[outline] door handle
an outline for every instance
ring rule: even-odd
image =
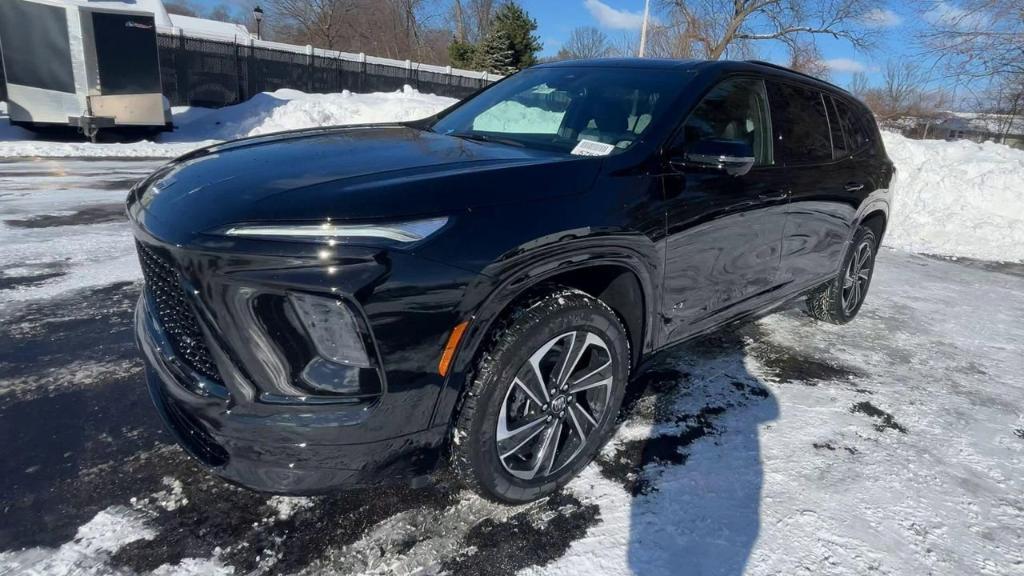
[[[769,192],[759,193],[758,196],[759,200],[767,202],[768,201],[778,201],[785,200],[789,195],[788,191],[767,191]]]
[[[861,190],[865,187],[863,183],[851,182],[845,183],[844,189],[848,192],[856,192]]]

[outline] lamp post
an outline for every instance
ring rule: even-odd
[[[253,16],[255,20],[257,27],[257,39],[261,39],[261,24],[263,17],[264,11],[257,5],[253,10]]]

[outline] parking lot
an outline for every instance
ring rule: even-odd
[[[132,311],[142,285],[121,203],[129,185],[161,162],[152,160],[5,160],[0,165],[0,432],[5,447],[0,466],[0,574],[32,573],[121,574],[420,574],[678,574],[681,565],[701,574],[1024,574],[1024,273],[1020,266],[950,261],[882,250],[870,293],[860,317],[845,328],[814,323],[796,307],[683,346],[635,378],[618,433],[597,461],[557,496],[521,508],[492,504],[462,490],[441,470],[431,488],[382,487],[315,498],[270,497],[229,486],[194,465],[164,432],[147,395],[133,341]]]

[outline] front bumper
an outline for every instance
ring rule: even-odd
[[[135,317],[137,341],[145,359],[147,382],[153,402],[164,422],[187,452],[216,474],[230,481],[258,491],[295,495],[322,493],[336,488],[375,484],[382,481],[415,481],[430,472],[436,460],[436,451],[443,438],[443,427],[378,441],[362,442],[368,426],[372,426],[372,407],[362,403],[329,405],[276,407],[270,412],[261,406],[241,404],[222,386],[192,371],[175,356],[144,294],[139,300]],[[334,437],[338,442],[324,443],[324,437]]]

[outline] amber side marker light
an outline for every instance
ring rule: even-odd
[[[446,376],[449,370],[451,362],[459,342],[465,331],[468,325],[468,321],[463,321],[453,328],[442,354],[438,366],[438,371],[441,376]]]

